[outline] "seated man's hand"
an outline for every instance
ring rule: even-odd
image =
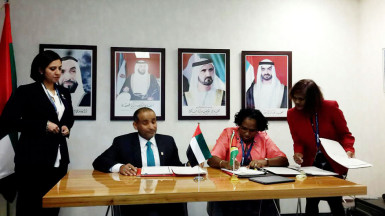
[[[134,166],[128,163],[129,164],[122,165],[120,168],[119,173],[123,175],[130,176],[136,176],[137,172],[137,168]]]

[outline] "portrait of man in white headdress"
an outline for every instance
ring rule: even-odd
[[[71,56],[66,56],[62,58],[62,74],[58,82],[58,84],[66,88],[70,91],[72,99],[73,105],[82,107],[83,106],[90,106],[91,97],[90,92],[86,92],[84,89],[82,78],[81,69],[80,71],[79,63],[77,59]]]
[[[261,109],[280,108],[287,108],[287,86],[283,85],[277,77],[276,72],[276,68],[273,61],[265,59],[259,62],[256,77],[251,84],[247,90],[246,95],[246,107],[249,108]]]
[[[119,93],[129,93],[131,97],[129,98],[132,100],[146,100],[153,101],[160,100],[160,87],[155,76],[149,72],[149,67],[148,63],[144,60],[138,60],[135,64],[134,73],[128,75]]]
[[[190,57],[188,65],[183,72],[184,80],[189,80],[188,91],[183,92],[183,106],[225,106],[226,101],[225,92],[226,87],[222,80],[220,79],[216,73],[216,69],[211,59],[204,58],[200,58],[196,53]]]

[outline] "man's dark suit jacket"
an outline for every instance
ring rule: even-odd
[[[140,144],[138,134],[137,132],[119,136],[114,139],[112,145],[108,149],[95,159],[93,163],[93,167],[97,170],[103,172],[110,172],[111,167],[118,163],[125,164],[129,163],[136,167],[141,168],[142,164]],[[161,166],[183,166],[179,159],[178,150],[174,140],[171,136],[156,134],[155,138],[159,153],[160,163]]]
[[[110,172],[111,167],[118,163],[126,164],[129,163],[141,169],[142,164],[140,144],[138,134],[137,132],[116,137],[113,141],[113,143],[108,149],[95,159],[93,163],[94,169],[103,172]],[[130,215],[134,212],[140,212],[140,214],[144,216],[148,215],[167,216],[180,216],[187,215],[187,203],[173,203],[171,204],[158,204],[136,205],[121,206],[121,211],[122,215]],[[174,140],[171,136],[156,134],[155,138],[159,153],[160,163],[161,166],[180,166],[184,165],[180,161],[177,147]]]

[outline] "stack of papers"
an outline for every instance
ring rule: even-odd
[[[145,167],[141,168],[140,176],[165,176],[184,175],[196,175],[200,174],[203,175],[207,174],[207,172],[198,166],[194,167],[185,167],[167,166],[157,166],[153,167]]]
[[[172,175],[173,173],[169,166],[154,166],[152,167],[142,167],[141,170],[141,175]]]
[[[175,175],[199,175],[197,174],[203,175],[207,174],[207,171],[203,170],[201,167],[197,166],[193,167],[170,167]]]
[[[265,172],[257,170],[249,169],[246,167],[241,167],[237,170],[235,170],[235,171],[222,168],[221,170],[227,173],[232,174],[238,175],[240,177],[245,177],[256,176],[265,174]]]
[[[336,173],[328,171],[312,166],[305,167],[301,167],[293,165],[292,165],[288,167],[266,167],[265,170],[266,170],[277,175],[283,175],[292,176],[301,174],[301,171],[309,175],[320,176],[324,176],[339,175]]]
[[[313,166],[300,167],[299,165],[290,165],[288,168],[295,170],[299,172],[301,172],[301,171],[309,175],[321,176],[338,175],[337,173],[321,169],[317,167]]]
[[[336,141],[323,138],[320,138],[321,143],[327,155],[336,162],[343,166],[347,168],[353,168],[351,169],[358,168],[370,167],[373,165],[355,158],[349,158],[346,153],[346,152],[341,145],[337,142]]]
[[[286,167],[265,167],[264,169],[268,171],[269,172],[273,173],[277,175],[281,175],[294,176],[300,174],[300,172],[296,170]]]
[[[306,174],[318,176],[324,176],[337,175],[339,174],[330,171],[324,170],[314,166],[311,166],[307,167],[301,167],[300,170],[305,172]]]

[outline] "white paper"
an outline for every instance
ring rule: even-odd
[[[240,167],[239,169],[235,171],[222,168],[222,170],[238,175],[261,175],[265,174],[264,172],[257,170],[249,169],[246,167]]]
[[[265,167],[264,169],[275,174],[280,175],[296,175],[300,174],[300,172],[296,170],[291,169],[286,167]]]
[[[175,173],[177,175],[196,175],[200,174],[202,175],[207,174],[207,172],[198,166],[192,167],[180,167],[172,166],[174,167],[170,167],[174,174]]]
[[[339,174],[330,171],[324,170],[314,166],[310,166],[306,167],[300,167],[300,170],[306,173],[306,174],[320,176],[324,176],[337,175]]]
[[[142,167],[141,171],[141,175],[172,175],[173,173],[169,167],[170,166],[155,166],[151,167]]]
[[[355,158],[350,158],[348,157],[346,152],[341,145],[337,142],[336,141],[323,138],[320,138],[321,143],[328,156],[334,160],[334,161],[347,168],[359,168],[370,167],[373,165]]]
[[[296,171],[301,172],[301,171],[309,175],[320,176],[328,176],[337,175],[339,174],[330,171],[324,170],[314,166],[310,166],[302,167],[296,164],[294,165],[289,165],[288,168],[296,170]]]

